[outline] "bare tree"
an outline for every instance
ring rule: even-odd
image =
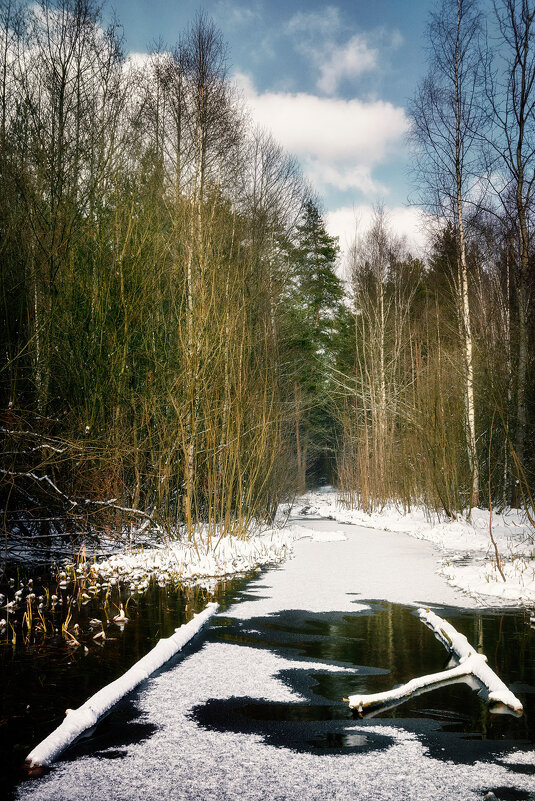
[[[467,255],[466,204],[473,201],[478,183],[476,172],[473,168],[477,158],[478,137],[484,116],[477,101],[481,75],[478,42],[481,21],[474,0],[443,0],[438,11],[433,15],[429,30],[431,72],[420,87],[411,107],[412,129],[414,141],[422,157],[418,174],[422,188],[420,200],[434,213],[453,221],[458,239],[458,260],[457,293],[460,331],[463,348],[466,439],[471,476],[470,505],[477,505],[479,501],[479,469],[476,442],[476,412],[474,396],[474,372],[473,345]]]
[[[518,457],[523,461],[526,455],[528,417],[527,408],[527,394],[530,364],[529,353],[530,318],[532,302],[531,293],[530,257],[533,240],[533,193],[535,185],[535,5],[527,0],[497,0],[494,5],[498,31],[496,39],[486,51],[486,107],[490,120],[490,133],[484,139],[488,155],[488,179],[501,207],[509,239],[516,242],[514,274],[517,300],[518,318],[516,423],[515,446]]]

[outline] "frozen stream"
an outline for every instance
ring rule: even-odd
[[[535,676],[533,633],[516,614],[476,613],[474,603],[435,574],[438,555],[432,545],[401,534],[376,531],[326,520],[296,520],[306,537],[296,543],[294,557],[280,567],[262,573],[247,586],[242,598],[218,618],[188,653],[140,687],[100,725],[94,737],[71,748],[47,776],[19,785],[16,798],[62,800],[188,799],[192,801],[315,799],[466,801],[483,797],[490,789],[502,800],[535,798],[534,758]],[[432,605],[485,650],[493,666],[520,697],[527,711],[522,719],[491,715],[468,687],[460,685],[435,691],[376,718],[355,720],[341,699],[351,693],[383,690],[419,674],[442,670],[447,654],[411,612],[414,604]]]

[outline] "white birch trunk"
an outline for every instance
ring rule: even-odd
[[[459,278],[459,300],[461,311],[464,363],[464,372],[466,415],[466,427],[468,456],[471,475],[471,490],[470,507],[479,506],[479,473],[476,444],[474,391],[473,386],[473,352],[468,287],[468,276],[466,252],[466,244],[463,213],[462,180],[463,165],[461,159],[461,98],[459,53],[460,43],[461,11],[461,0],[458,0],[457,31],[455,62],[456,120],[456,148],[455,153],[456,187],[457,193],[456,197],[460,253]]]

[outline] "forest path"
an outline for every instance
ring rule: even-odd
[[[396,620],[413,621],[409,608],[394,605],[424,602],[463,607],[473,602],[447,585],[435,572],[438,552],[430,545],[407,536],[329,521],[308,519],[291,521],[309,537],[296,541],[294,556],[279,567],[264,571],[246,586],[242,598],[213,620],[194,650],[145,683],[114,716],[113,738],[98,737],[56,764],[49,775],[20,787],[17,798],[54,801],[142,801],[155,798],[194,801],[272,801],[346,799],[353,801],[475,801],[491,788],[516,788],[519,797],[527,798],[534,781],[506,750],[487,758],[461,759],[454,765],[436,744],[433,750],[422,731],[433,737],[435,722],[385,718],[354,721],[341,699],[372,677],[389,673],[381,667],[381,655],[367,653],[369,667],[357,667],[349,661],[360,640],[346,636],[344,627],[355,621],[367,627],[382,613],[393,627],[388,636],[404,639],[395,629]],[[432,649],[434,644],[441,663],[446,655],[427,630],[415,620],[410,648]],[[326,748],[311,746],[312,735],[329,744]],[[533,751],[526,752],[517,761],[533,761]],[[370,599],[394,602],[387,604],[367,604]]]

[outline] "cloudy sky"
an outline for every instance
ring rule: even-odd
[[[374,204],[382,202],[389,211],[392,227],[406,232],[416,250],[423,239],[418,229],[417,211],[406,204],[412,189],[407,174],[406,105],[425,69],[424,31],[433,0],[342,0],[328,5],[313,0],[207,0],[203,4],[196,0],[113,0],[106,7],[113,7],[124,29],[126,52],[145,52],[158,40],[171,47],[201,7],[216,22],[228,44],[230,73],[239,84],[255,118],[289,151],[299,157],[303,170],[321,198],[330,232],[339,236],[342,247],[352,238],[356,220],[362,230]]]

